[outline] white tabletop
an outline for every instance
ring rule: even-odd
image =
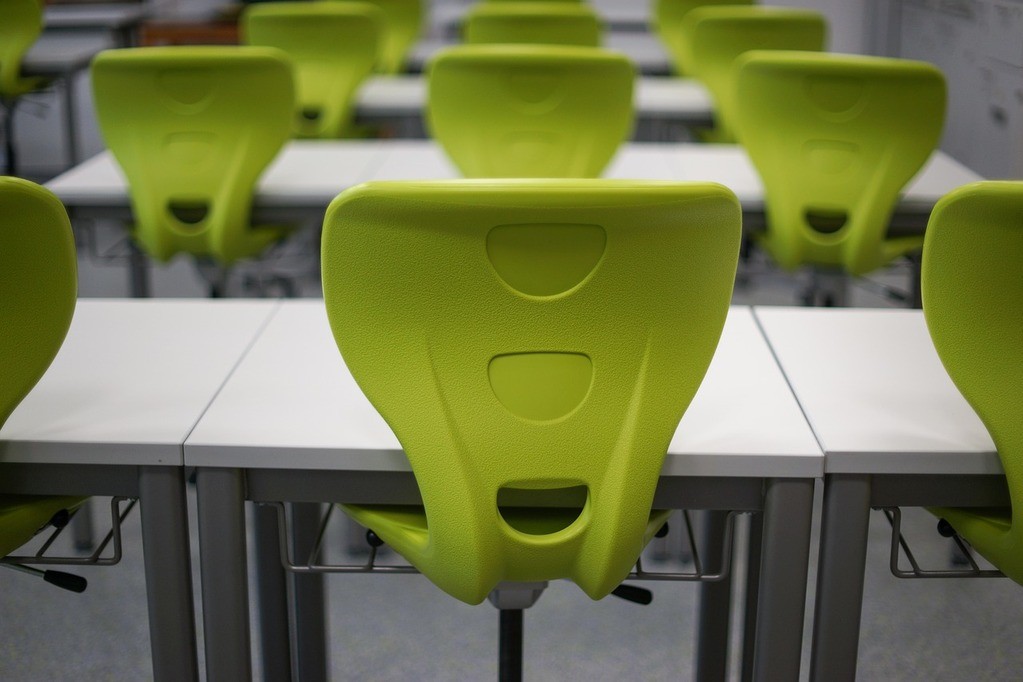
[[[48,371],[0,429],[0,463],[55,463],[145,465],[181,465],[184,440],[278,303],[271,301],[243,301],[101,300],[79,300],[67,338]]]
[[[287,144],[259,181],[255,203],[257,208],[303,208],[321,210],[343,189],[368,179],[437,179],[457,177],[455,169],[434,142],[422,140],[372,140],[368,141],[292,141]],[[604,176],[619,178],[718,182],[732,188],[747,212],[763,211],[763,187],[743,148],[733,145],[626,143],[612,161]],[[104,152],[46,183],[68,207],[125,208],[129,206],[126,181],[109,152]],[[897,208],[901,211],[926,216],[939,198],[956,187],[980,180],[979,176],[939,150],[908,186]]]
[[[111,4],[91,4],[87,5],[51,5],[46,8],[44,14],[44,29],[95,29],[118,30],[140,23],[149,15],[149,8],[143,5]]]
[[[654,117],[696,121],[702,123],[711,121],[714,109],[711,96],[703,85],[694,79],[644,76],[637,78],[634,93],[634,101],[637,117]],[[363,84],[356,96],[357,114],[365,117],[382,116],[414,116],[423,114],[427,99],[427,83],[422,75],[374,76]]]
[[[589,0],[609,30],[637,30],[650,24],[650,3],[646,0]],[[461,25],[465,13],[472,4],[452,2],[437,3],[431,8],[430,17],[433,25],[449,31]]]
[[[737,195],[744,210],[750,212],[763,211],[764,197],[763,184],[747,153],[740,145],[726,144],[677,144],[669,146],[669,157],[675,179],[689,181],[712,181],[727,185]],[[934,152],[917,175],[906,185],[897,208],[901,211],[928,215],[938,199],[959,186],[982,180],[982,177],[943,152],[939,150]]]
[[[386,156],[389,143],[378,141],[312,141],[296,140],[287,143],[280,153],[263,174],[258,184],[256,206],[306,206],[324,209],[340,191],[370,178]],[[104,151],[45,184],[69,207],[126,207],[130,205],[126,178],[109,151]]]
[[[285,301],[185,442],[186,465],[261,468],[406,471],[410,468],[395,436],[360,391],[343,362],[330,331],[322,301]],[[731,310],[723,336],[709,372],[673,439],[663,471],[666,475],[819,477],[824,463],[820,451],[747,307]]]
[[[670,69],[670,61],[667,53],[657,37],[646,32],[612,32],[606,34],[603,47],[623,54],[632,60],[638,70],[643,73],[667,73]],[[450,41],[435,39],[429,39],[418,42],[412,49],[406,59],[410,70],[422,70],[437,52],[452,45]]]
[[[1003,471],[987,431],[948,377],[934,349],[921,311],[849,309],[801,309],[756,307],[756,315],[826,455],[827,473],[918,474],[997,474]]]
[[[382,161],[370,175],[369,180],[428,180],[455,179],[462,176],[438,144],[428,140],[396,140],[388,143],[387,152]],[[631,179],[674,180],[675,176],[665,146],[657,143],[625,143],[621,147],[604,172],[605,178]]]
[[[114,44],[109,37],[85,33],[65,34],[48,34],[44,33],[32,46],[23,58],[21,70],[25,76],[57,76],[83,69],[89,64],[94,56],[104,50],[113,48]]]

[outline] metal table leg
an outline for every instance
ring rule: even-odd
[[[810,678],[820,682],[851,682],[855,680],[869,520],[871,487],[869,477],[862,475],[833,475],[826,476],[825,483],[811,663]]]
[[[61,79],[64,93],[64,107],[66,142],[68,154],[69,168],[77,165],[80,161],[78,150],[76,119],[76,105],[74,93],[75,72],[65,74]]]
[[[764,682],[798,681],[799,675],[810,541],[814,481],[810,479],[769,479],[766,484],[760,569],[761,573],[754,650],[753,679]]]
[[[299,680],[303,682],[325,682],[328,676],[327,645],[326,593],[324,587],[324,576],[320,574],[293,574],[293,598],[296,660]],[[314,503],[292,503],[292,534],[295,557],[306,557],[315,544],[321,515],[321,505]]]
[[[728,578],[715,582],[701,582],[699,586],[698,620],[694,678],[698,682],[725,681],[728,658],[728,643],[731,603],[731,572]],[[715,572],[720,570],[721,545],[725,535],[728,516],[728,511],[703,511],[703,531],[700,552],[706,571]]]
[[[287,575],[281,562],[278,538],[278,522],[276,508],[266,505],[257,505],[253,519],[254,527],[254,551],[256,566],[261,647],[264,679],[282,682],[288,682],[292,679],[287,588]]]
[[[198,661],[184,474],[183,467],[142,467],[139,471],[139,482],[142,532],[154,681],[199,682]]]
[[[243,474],[238,469],[198,468],[197,485],[203,614],[207,682],[237,681],[252,682],[249,620]]]
[[[763,540],[763,514],[757,513],[748,516],[749,522],[749,533],[747,541],[747,561],[745,587],[745,601],[743,629],[741,672],[741,681],[748,682],[753,679],[753,669],[756,622],[756,610],[759,597],[761,552]]]

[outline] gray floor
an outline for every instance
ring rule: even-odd
[[[876,511],[872,519],[859,664],[860,680],[1019,680],[1023,655],[1023,590],[1007,580],[897,581],[887,570],[888,526]],[[90,580],[88,592],[75,596],[13,571],[0,572],[0,680],[90,680],[131,681],[151,678],[138,516],[128,519],[124,562],[114,567],[78,570]],[[332,680],[487,680],[496,676],[497,613],[491,606],[468,607],[447,597],[419,576],[349,576],[328,578]],[[571,584],[555,584],[526,615],[526,678],[530,680],[658,680],[691,679],[696,587],[688,583],[656,583],[654,604],[644,608],[612,598],[593,603]],[[81,241],[80,292],[83,296],[127,296],[127,273],[116,244],[120,233],[112,226],[99,226],[96,249]],[[792,304],[805,277],[775,272],[756,256],[734,298],[737,303]],[[316,233],[310,229],[306,241],[288,249],[268,268],[244,270],[231,279],[231,291],[242,294],[242,280],[271,272],[285,272],[298,278],[304,296],[320,294],[309,256]],[[153,269],[153,293],[162,296],[202,296],[205,288],[192,265],[182,260]],[[950,554],[946,542],[936,536],[932,517],[912,509],[908,524],[929,564],[947,564]],[[857,286],[851,291],[854,305],[891,305],[873,291]],[[888,284],[903,283],[906,272],[895,270],[880,277]],[[673,534],[672,555],[680,555],[681,536]],[[108,255],[103,261],[89,255],[90,250]]]

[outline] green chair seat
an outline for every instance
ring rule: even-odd
[[[941,72],[930,64],[906,60],[790,51],[749,51],[736,61],[737,134],[764,183],[767,230],[760,242],[783,268],[793,269],[805,264],[841,269],[850,275],[862,275],[885,265],[897,257],[920,247],[922,240],[916,237],[892,238],[886,236],[890,217],[903,186],[916,174],[931,155],[939,139],[945,112],[945,83]]]
[[[590,180],[470,180],[445,182],[371,183],[343,192],[328,208],[322,240],[323,288],[328,317],[343,359],[364,393],[395,432],[410,461],[423,501],[423,507],[345,505],[346,511],[372,530],[443,590],[466,603],[480,603],[500,582],[570,579],[594,600],[605,596],[626,577],[650,536],[662,525],[667,514],[650,509],[666,449],[709,364],[727,314],[740,239],[740,209],[733,194],[719,185]]]
[[[471,44],[518,44],[571,45],[587,47],[598,47],[602,44],[603,25],[595,10],[582,2],[479,2],[467,13],[464,25],[464,41]]]
[[[1019,272],[1023,257],[1023,182],[981,182],[957,189],[938,202],[928,223],[922,263],[922,291],[924,312],[931,338],[949,376],[984,423],[992,437],[1005,472],[1011,505],[1008,509],[940,508],[931,510],[943,518],[984,557],[1017,583],[1023,584],[1023,391],[1023,277]]]
[[[291,67],[284,52],[266,47],[203,47],[127,48],[103,52],[94,59],[91,70],[94,99],[102,137],[127,177],[135,223],[133,236],[146,254],[164,262],[180,252],[210,258],[225,265],[257,255],[288,232],[284,226],[252,226],[249,219],[253,192],[257,180],[290,136],[294,111],[294,89]]]
[[[277,2],[249,5],[242,15],[241,26],[244,39],[247,44],[279,48],[287,54],[293,64],[296,89],[294,135],[303,138],[338,138],[350,129],[354,112],[355,93],[377,64],[379,50],[385,28],[383,13],[376,7],[367,3]]]
[[[632,130],[634,67],[625,56],[595,48],[529,45],[471,45],[450,48],[439,53],[428,69],[427,127],[465,177],[598,177]]]
[[[36,184],[16,178],[0,177],[0,330],[0,427],[4,424],[17,406],[42,377],[61,347],[74,313],[77,291],[77,273],[74,240],[66,212],[54,194]],[[73,510],[86,499],[84,497],[0,495],[0,557],[5,556],[25,543],[61,509]]]

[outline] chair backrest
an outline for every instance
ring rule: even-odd
[[[687,65],[690,75],[701,81],[711,94],[715,105],[715,131],[711,140],[721,142],[735,142],[733,119],[738,105],[735,95],[735,72],[733,68],[736,58],[749,50],[796,50],[821,51],[824,47],[827,27],[823,15],[815,11],[775,7],[743,6],[697,7],[685,15],[681,28],[687,47]]]
[[[382,10],[385,26],[382,42],[378,54],[377,68],[380,72],[392,74],[401,72],[404,67],[407,53],[423,32],[425,20],[425,0],[359,0],[373,5]]]
[[[669,54],[675,73],[680,76],[690,76],[689,66],[687,62],[688,46],[682,30],[683,19],[688,12],[698,7],[724,5],[742,5],[753,4],[753,0],[654,0],[652,15],[653,29]]]
[[[92,87],[100,130],[106,143],[128,178],[135,221],[134,237],[148,254],[163,261],[180,252],[213,257],[225,264],[257,254],[280,234],[274,229],[253,229],[248,222],[255,181],[290,136],[294,109],[294,90],[291,67],[282,51],[264,47],[214,46],[122,49],[103,52],[92,63]]]
[[[740,236],[740,210],[734,195],[721,185],[592,180],[370,183],[344,192],[327,209],[322,241],[323,289],[329,320],[344,360],[363,391],[395,432],[407,454],[422,494],[428,535],[409,559],[444,591],[471,603],[478,603],[501,580],[572,579],[593,598],[603,597],[625,577],[642,549],[655,488],[666,449],[713,356],[729,304]],[[575,519],[561,529],[512,526],[500,507],[573,490],[581,493]]]
[[[478,45],[453,47],[438,54],[429,67],[427,124],[432,134],[466,177],[598,177],[623,141],[630,135],[633,122],[633,95],[634,67],[626,57],[596,48],[526,45]]]
[[[383,13],[376,7],[367,3],[281,2],[249,5],[243,13],[241,23],[244,39],[248,44],[275,47],[287,53],[293,65],[296,84],[296,108],[293,131],[298,138],[336,138],[342,135],[351,122],[354,111],[354,93],[375,67],[385,27]]]
[[[464,41],[471,44],[515,44],[572,45],[598,48],[602,42],[603,26],[595,10],[582,2],[523,2],[482,2],[476,4],[466,15],[464,26]]]
[[[885,239],[890,215],[901,190],[933,152],[939,138],[945,112],[945,85],[942,73],[930,64],[905,60],[798,52],[767,51],[746,53],[737,61],[738,135],[764,183],[768,227],[762,242],[781,265],[790,269],[804,263],[844,268],[849,274],[861,275],[920,245],[920,239]]]
[[[71,322],[76,303],[77,283],[75,246],[67,213],[55,195],[34,183],[13,177],[0,177],[0,330],[0,426],[4,423],[15,408],[44,374],[61,346]]]
[[[0,23],[0,97],[14,97],[20,95],[27,89],[21,76],[21,66],[22,58],[39,36],[43,27],[43,6],[40,0],[4,0],[0,5],[2,16]]]
[[[952,523],[973,546],[1015,581],[1023,583],[1023,390],[1023,234],[1023,182],[979,182],[957,189],[937,202],[927,227],[922,266],[922,291],[924,312],[934,345],[951,379],[987,427],[997,448],[1007,480],[1012,509],[1010,528],[982,528],[987,524]]]

